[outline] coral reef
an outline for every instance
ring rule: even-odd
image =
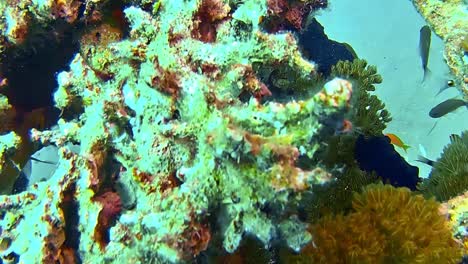
[[[355,156],[355,144],[358,137],[361,133],[369,137],[381,136],[383,130],[391,119],[389,114],[384,108],[384,104],[375,96],[368,93],[375,90],[374,84],[380,83],[382,79],[373,66],[368,66],[364,60],[354,60],[353,62],[343,61],[332,67],[331,77],[340,77],[348,79],[353,83],[353,88],[352,110],[344,114],[339,113],[325,121],[333,124],[324,128],[326,137],[324,137],[325,144],[319,149],[316,156],[335,177],[334,181],[322,186],[316,186],[312,192],[306,192],[301,201],[301,206],[307,214],[308,221],[312,223],[324,215],[346,213],[352,208],[351,201],[354,192],[360,192],[366,185],[377,182],[381,176],[373,172],[366,172],[361,170]],[[342,131],[342,123],[349,119],[352,125],[351,131]]]
[[[298,251],[312,239],[307,227],[287,206],[298,201],[302,192],[331,180],[331,174],[314,162],[305,168],[298,166],[299,157],[312,158],[323,141],[321,132],[325,125],[322,120],[338,112],[344,114],[351,109],[353,84],[345,78],[336,78],[328,82],[315,82],[317,76],[316,65],[302,57],[293,34],[289,32],[270,34],[263,32],[259,23],[269,15],[266,1],[191,0],[182,2],[176,1],[137,2],[123,10],[129,26],[127,30],[104,23],[85,30],[81,40],[82,47],[71,62],[68,70],[57,74],[58,87],[54,95],[55,105],[63,114],[55,126],[47,130],[31,129],[31,138],[38,144],[59,146],[60,161],[52,177],[17,195],[0,196],[0,238],[9,245],[0,255],[4,259],[12,257],[23,263],[34,263],[38,260],[48,263],[80,260],[84,263],[140,263],[189,261],[207,248],[216,236],[226,252],[235,252],[246,233],[256,238],[265,247],[278,237],[292,250]],[[28,15],[42,24],[57,18],[72,23],[100,21],[99,7],[104,1],[50,1],[35,2]],[[275,101],[262,77],[269,79],[271,65],[283,72],[295,72],[294,80],[301,80],[302,97]],[[279,77],[273,78],[283,91],[295,92],[296,87]],[[12,45],[17,45],[21,39],[8,32],[5,36]],[[79,151],[73,151],[68,143],[79,144]],[[78,4],[84,12],[83,17],[76,13]],[[367,81],[377,80],[371,70]],[[305,1],[287,1],[295,5]],[[208,221],[215,214],[216,222]],[[5,149],[15,147],[9,142]],[[33,228],[26,236],[20,234]]]
[[[449,219],[452,230],[453,236],[461,242],[459,243],[463,243],[465,257],[468,253],[468,198],[468,192],[465,193],[454,198],[442,204],[440,211]]]
[[[461,135],[451,135],[450,138],[451,143],[445,146],[440,158],[433,163],[433,168],[430,174],[429,178],[425,179],[418,187],[423,194],[428,197],[434,196],[439,201],[446,201],[465,192],[468,188],[468,131],[464,131]]]
[[[297,29],[302,29],[304,22],[305,18],[311,11],[315,9],[327,7],[328,1],[326,0],[302,0],[298,1],[278,0],[267,0],[268,15],[265,19],[264,23],[266,28],[270,32],[278,32],[279,30],[286,29],[290,27]]]
[[[374,84],[382,83],[382,77],[377,74],[376,66],[368,66],[366,61],[361,59],[356,59],[352,62],[346,61],[339,61],[332,69],[331,76],[340,77],[347,79],[353,80],[358,88],[355,92],[352,103],[354,107],[347,115],[352,122],[354,127],[366,136],[375,135],[381,135],[383,130],[386,128],[386,123],[391,122],[391,117],[388,111],[384,108],[385,104],[379,100],[377,96],[369,94],[370,91],[375,91],[375,87]]]
[[[445,49],[444,53],[449,67],[452,72],[456,77],[457,87],[464,93],[465,99],[468,99],[468,57],[464,46],[466,35],[468,31],[468,4],[466,1],[458,0],[443,1],[423,0],[413,0],[414,5],[431,26],[435,33],[441,37],[445,43]]]
[[[353,212],[345,216],[341,215],[324,217],[312,227],[311,231],[314,237],[314,242],[305,247],[299,255],[283,251],[282,256],[284,263],[421,263],[458,263],[461,258],[461,251],[460,246],[453,238],[448,224],[445,219],[438,211],[439,204],[433,200],[426,200],[420,195],[413,195],[407,188],[396,188],[389,185],[370,185],[360,194],[356,194],[353,199]]]

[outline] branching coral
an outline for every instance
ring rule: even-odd
[[[369,185],[363,193],[355,195],[353,201],[353,212],[345,216],[327,217],[322,219],[312,227],[315,242],[304,249],[303,253],[298,256],[284,255],[287,260],[294,259],[304,261],[308,259],[314,263],[457,263],[461,258],[461,252],[460,245],[456,243],[452,236],[450,228],[444,217],[439,214],[439,204],[433,200],[426,200],[420,195],[413,195],[407,188],[395,188],[389,185]]]
[[[450,139],[451,141],[444,149],[441,157],[434,162],[432,171],[428,179],[425,179],[418,187],[423,194],[428,197],[433,196],[440,201],[446,201],[449,199],[461,194],[468,189],[468,131],[464,131],[461,135],[451,135]]]
[[[314,191],[305,194],[302,199],[301,204],[305,212],[309,223],[314,223],[322,217],[331,215],[342,214],[347,214],[352,208],[352,201],[353,193],[357,192],[361,192],[364,187],[370,184],[378,181],[378,177],[374,174],[369,174],[360,170],[356,167],[348,167],[341,173],[336,172],[336,180],[324,186],[314,186]]]
[[[357,88],[353,96],[353,110],[349,115],[353,125],[366,135],[381,135],[383,130],[386,128],[386,123],[390,122],[391,118],[389,112],[383,108],[386,106],[374,95],[370,95],[369,92],[374,91],[375,87],[374,85],[382,82],[381,76],[377,74],[376,67],[372,66],[367,66],[367,62],[363,60],[357,59],[352,62],[343,61],[338,62],[332,69],[331,76],[337,76],[349,79],[354,81]]]

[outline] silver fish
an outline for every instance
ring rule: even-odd
[[[420,29],[420,34],[419,49],[421,58],[422,66],[424,73],[422,82],[423,80],[423,83],[425,79],[429,70],[427,66],[428,64],[429,53],[431,41],[431,29],[426,25]]]
[[[468,102],[465,101],[460,99],[449,99],[447,100],[442,102],[436,106],[431,109],[429,113],[429,116],[433,118],[438,118],[443,116],[449,113],[454,111],[460,107],[465,106],[468,108]]]

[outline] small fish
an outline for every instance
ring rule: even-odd
[[[454,111],[460,107],[465,106],[468,108],[468,103],[465,101],[461,99],[449,99],[447,100],[442,102],[431,109],[429,113],[429,116],[433,118],[438,118],[443,116],[449,113]]]
[[[418,155],[418,159],[417,157],[416,161],[426,164],[430,166],[434,166],[435,162],[435,161],[429,159],[421,155]]]
[[[13,130],[21,139],[22,143],[11,156],[8,157],[10,161],[8,164],[8,168],[0,173],[0,194],[6,194],[10,193],[15,180],[26,164],[32,153],[34,153],[37,147],[35,143],[31,141],[29,133],[31,128],[36,128],[41,130],[45,129],[55,123],[58,118],[58,109],[51,107],[42,107],[28,111],[17,108],[12,108],[8,116],[4,117],[1,121],[0,131],[6,131]],[[51,162],[38,159],[37,162],[46,163]]]
[[[420,36],[419,49],[421,58],[422,66],[424,73],[422,83],[425,79],[429,70],[427,66],[428,65],[429,53],[431,42],[431,29],[426,25],[420,29]]]
[[[391,143],[396,146],[402,148],[406,153],[407,151],[407,150],[410,146],[403,143],[403,142],[397,135],[390,133],[388,133],[384,135],[389,138]]]
[[[367,137],[363,135],[359,135],[356,139],[354,153],[354,157],[358,164],[360,169],[369,172],[375,172],[385,183],[389,183],[397,187],[406,187],[412,190],[416,190],[416,186],[420,182],[419,173],[419,168],[411,165],[396,151],[389,138],[385,136],[371,136]]]
[[[455,81],[451,80],[448,80],[446,84],[447,85],[445,85],[441,87],[436,95],[437,96],[444,91],[449,88],[454,87],[455,87]]]

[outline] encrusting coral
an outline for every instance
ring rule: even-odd
[[[320,121],[326,116],[350,110],[353,84],[344,78],[336,78],[326,83],[313,81],[317,75],[315,63],[303,59],[292,32],[266,34],[258,23],[269,17],[266,1],[254,0],[244,1],[192,0],[187,1],[160,1],[127,7],[124,11],[129,26],[127,39],[118,34],[102,36],[105,44],[93,40],[102,38],[98,35],[85,35],[82,39],[83,48],[71,61],[69,69],[57,75],[58,87],[54,95],[55,105],[64,115],[51,130],[31,130],[32,139],[41,144],[53,144],[59,148],[59,160],[56,171],[50,179],[37,183],[16,196],[0,196],[0,212],[8,211],[0,221],[2,239],[10,241],[8,249],[0,254],[4,257],[14,253],[20,262],[29,263],[39,260],[49,263],[65,259],[79,259],[84,263],[137,263],[189,261],[207,248],[215,236],[226,252],[234,252],[247,233],[265,246],[279,238],[296,252],[312,238],[305,223],[287,209],[306,190],[331,180],[331,175],[316,163],[304,169],[297,164],[300,156],[312,158],[323,141],[320,131],[325,124]],[[268,86],[256,74],[269,65],[291,72],[314,92],[300,98],[263,102],[271,93]],[[96,26],[97,31],[114,32],[110,27]],[[74,237],[70,230],[78,233],[79,241],[71,242]],[[70,149],[69,143],[79,145],[79,151]],[[295,87],[285,85],[281,89],[294,91]],[[59,11],[65,20],[74,17]],[[216,215],[215,223],[207,221]]]
[[[465,193],[449,200],[441,205],[440,211],[449,219],[450,225],[455,238],[460,241],[463,245],[465,258],[468,254],[468,196],[468,192]]]
[[[460,136],[454,134],[450,136],[450,144],[446,145],[440,158],[433,163],[433,168],[428,179],[424,179],[422,183],[418,185],[418,189],[426,196],[429,197],[434,196],[439,201],[447,201],[447,200],[463,193],[468,189],[468,131],[463,131]]]
[[[414,5],[434,31],[444,42],[444,57],[448,66],[455,77],[456,86],[464,95],[465,99],[468,99],[468,62],[466,59],[466,35],[468,31],[468,16],[467,14],[468,2],[463,0],[440,1],[420,0],[412,0]]]
[[[366,187],[363,192],[354,196],[353,201],[353,212],[347,215],[328,216],[323,218],[311,227],[314,240],[298,255],[284,252],[282,257],[285,263],[399,263],[458,263],[461,258],[461,246],[453,239],[450,227],[444,216],[439,213],[439,203],[433,200],[426,200],[420,195],[414,195],[408,188],[396,188],[389,185],[373,184]]]

